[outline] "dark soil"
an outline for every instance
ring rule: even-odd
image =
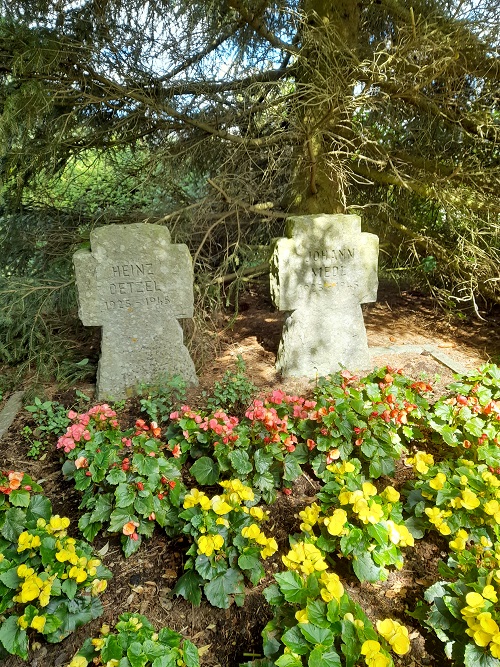
[[[82,628],[58,645],[40,644],[31,651],[28,664],[15,657],[6,660],[5,667],[66,665],[87,636],[96,636],[102,623],[113,625],[120,613],[134,611],[146,614],[157,627],[166,625],[190,638],[200,649],[202,665],[209,667],[235,667],[261,652],[261,630],[272,614],[261,593],[280,566],[280,555],[288,549],[288,535],[298,529],[297,512],[313,500],[318,485],[305,475],[296,484],[292,496],[281,496],[271,509],[270,529],[281,547],[275,557],[267,561],[267,576],[258,587],[249,590],[243,608],[215,609],[204,602],[197,608],[183,600],[172,596],[172,589],[182,572],[186,543],[181,539],[172,540],[159,532],[132,557],[124,559],[117,536],[97,536],[95,546],[114,576],[102,598],[105,608],[103,617]],[[376,304],[365,307],[365,320],[370,347],[414,345],[432,345],[467,368],[474,368],[486,360],[500,360],[500,319],[491,314],[486,321],[453,319],[434,309],[431,301],[422,295],[384,288]],[[440,667],[447,662],[439,643],[404,612],[413,609],[425,589],[438,578],[437,564],[447,545],[443,539],[432,536],[407,550],[404,569],[393,573],[385,583],[360,585],[343,562],[339,562],[339,571],[349,592],[363,607],[372,620],[388,616],[398,619],[410,628],[413,650],[396,664],[407,667],[422,665]],[[229,327],[229,317],[219,333],[220,353],[212,363],[206,363],[200,377],[200,386],[188,399],[195,408],[199,394],[219,380],[228,368],[234,368],[237,355],[242,355],[247,367],[247,376],[265,393],[279,386],[291,394],[310,391],[311,383],[304,379],[283,382],[275,373],[274,364],[284,315],[275,311],[267,296],[256,290],[243,295],[239,303],[239,314]],[[23,411],[0,443],[0,468],[25,471],[42,484],[56,512],[71,519],[74,531],[81,513],[78,507],[80,495],[62,478],[59,454],[52,447],[41,461],[26,457],[28,447],[22,435],[23,426],[30,423],[30,414]],[[424,377],[433,382],[439,392],[453,377],[452,370],[427,354],[413,353],[381,354],[374,359],[374,366],[392,365],[417,380]],[[128,403],[120,418],[129,423],[139,417],[136,399]],[[74,389],[58,396],[55,388],[47,388],[46,393],[69,406],[74,402]],[[401,485],[411,473],[401,464],[397,469],[394,484]],[[93,386],[79,385],[80,390],[90,395]]]

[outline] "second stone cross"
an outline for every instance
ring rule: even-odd
[[[279,310],[288,311],[278,352],[277,369],[284,376],[311,377],[328,375],[344,367],[352,370],[369,368],[370,362],[365,328],[360,304],[375,301],[378,287],[378,236],[361,231],[361,219],[355,215],[309,215],[289,218],[287,222],[287,237],[276,242],[271,264],[271,297]]]

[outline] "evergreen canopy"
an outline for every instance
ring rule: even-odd
[[[250,271],[259,260],[256,250],[281,230],[286,213],[361,211],[366,227],[382,236],[384,251],[429,272],[434,269],[434,284],[461,299],[499,300],[499,106],[499,8],[497,0],[415,0],[411,6],[401,0],[127,0],[2,0],[0,32],[1,171],[4,183],[4,227],[9,243],[3,258],[10,270],[28,272],[47,263],[33,261],[36,243],[28,244],[32,256],[14,262],[19,229],[33,224],[44,238],[66,238],[68,247],[80,240],[76,232],[92,223],[81,211],[75,224],[74,206],[65,207],[63,223],[45,199],[28,198],[25,190],[68,168],[73,160],[134,151],[133,173],[137,183],[162,189],[165,193],[156,207],[136,207],[134,218],[168,222],[178,237],[190,243],[199,268],[224,281],[226,273]],[[28,218],[6,217],[21,208],[32,216]]]

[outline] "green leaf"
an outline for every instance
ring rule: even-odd
[[[465,649],[464,662],[465,667],[500,667],[500,660],[496,659],[490,654],[485,652],[485,650],[480,648],[474,644],[468,644]]]
[[[279,587],[287,602],[296,603],[301,605],[305,605],[308,595],[308,590],[304,585],[300,576],[295,571],[287,571],[287,572],[275,574],[275,578],[278,583]]]
[[[307,617],[310,622],[319,627],[327,628],[331,625],[326,615],[327,611],[326,604],[321,600],[315,600],[307,602]]]
[[[241,569],[246,572],[253,585],[257,585],[261,579],[265,576],[265,570],[257,555],[243,553],[238,559],[238,564]]]
[[[52,643],[58,643],[78,628],[94,619],[99,617],[102,613],[102,605],[100,601],[97,597],[92,597],[76,595],[73,600],[68,600],[59,598],[51,599],[46,609],[47,614],[55,614],[62,622],[55,632],[49,634],[45,634],[47,640]]]
[[[11,615],[4,621],[0,627],[0,642],[8,652],[13,655],[17,655],[25,660],[28,658],[28,642],[27,633],[17,625],[18,616]]]
[[[30,499],[30,492],[26,490],[22,489],[18,489],[11,492],[9,496],[9,500],[12,505],[20,507],[28,507]]]
[[[329,628],[319,627],[311,623],[300,623],[298,627],[306,640],[315,645],[321,645],[325,647],[332,646],[334,637],[333,633]]]
[[[150,492],[146,497],[137,496],[134,502],[134,508],[137,514],[144,517],[148,517],[154,510],[153,498]]]
[[[285,480],[290,481],[295,481],[302,474],[302,470],[300,466],[295,459],[292,454],[287,454],[284,459],[284,472],[283,476]]]
[[[158,474],[159,470],[159,465],[158,460],[154,457],[140,455],[136,455],[133,459],[133,463],[137,468],[139,474],[147,478],[153,475]]]
[[[192,571],[189,571],[181,576],[177,582],[173,590],[174,594],[179,595],[183,597],[194,605],[199,606],[201,599],[201,587],[203,580],[201,576],[196,572]]]
[[[131,536],[127,536],[123,535],[121,537],[121,541],[124,554],[125,558],[129,557],[139,549],[142,542],[141,534],[139,534],[137,539],[131,539]]]
[[[1,535],[11,542],[17,543],[19,536],[24,531],[24,524],[26,517],[26,513],[21,508],[13,507],[8,509],[5,513],[4,523],[1,530]]]
[[[332,648],[324,648],[321,646],[317,646],[310,654],[308,662],[308,667],[341,667],[341,659],[337,652]]]
[[[225,573],[216,577],[204,586],[204,591],[208,601],[214,606],[225,609],[229,607],[232,601],[232,596],[236,595],[240,595],[244,593],[243,578],[241,573],[234,569],[229,568]]]
[[[371,582],[382,581],[386,579],[382,568],[378,567],[373,561],[370,553],[364,553],[353,557],[353,570],[360,581],[366,581]]]
[[[102,527],[102,524],[99,522],[91,522],[90,517],[91,517],[90,513],[84,513],[81,517],[78,523],[79,528],[86,540],[92,542],[95,537]]]
[[[76,580],[67,578],[63,583],[61,587],[62,590],[67,596],[71,601],[74,598],[77,591],[77,584]]]
[[[49,522],[52,512],[52,506],[50,501],[47,497],[40,495],[34,495],[32,497],[26,513],[26,518],[28,522],[35,521],[39,518],[42,518]]]
[[[268,471],[273,461],[272,455],[264,450],[266,449],[257,449],[254,454],[254,464],[257,472],[262,474]]]
[[[6,586],[11,589],[16,590],[22,580],[17,574],[17,564],[16,566],[7,570],[0,575],[0,581]]]
[[[127,658],[130,663],[131,667],[144,667],[148,661],[147,656],[143,653],[142,646],[141,642],[132,642],[129,646],[127,650]]]
[[[119,484],[114,493],[116,500],[116,506],[119,508],[125,508],[129,506],[134,502],[136,495],[135,489],[131,485],[124,483]]]
[[[95,506],[90,518],[90,522],[99,522],[104,523],[108,521],[110,517],[112,509],[112,497],[110,493],[106,494],[102,494],[97,497]]]
[[[388,537],[389,533],[388,529],[384,527],[380,522],[376,524],[369,524],[367,528],[368,534],[380,545],[386,545],[388,541]]]
[[[193,475],[198,483],[202,485],[207,485],[209,486],[215,484],[219,478],[219,470],[217,465],[211,458],[204,456],[199,459],[191,466],[190,471],[191,475]]]
[[[238,474],[240,476],[244,477],[250,473],[253,468],[252,464],[249,459],[248,455],[246,451],[240,449],[236,449],[229,453],[229,458],[233,467]]]
[[[341,620],[341,636],[342,640],[341,649],[345,657],[345,667],[354,667],[358,661],[361,645],[354,625],[351,621],[345,620]]]
[[[119,509],[113,511],[110,516],[110,523],[108,528],[109,532],[114,533],[122,533],[123,526],[127,523],[131,521],[137,521],[137,517],[134,516],[130,510],[133,509],[128,507],[129,511]]]
[[[264,588],[263,594],[266,600],[269,604],[274,606],[283,604],[284,600],[284,596],[281,594],[280,590],[276,584],[272,584],[265,589]]]
[[[295,657],[290,654],[284,654],[276,660],[274,664],[280,667],[302,667],[302,662],[299,658]]]
[[[183,651],[183,658],[185,663],[187,667],[199,667],[199,659],[198,650],[194,644],[190,640],[185,640],[182,647]]]
[[[126,482],[127,476],[124,470],[118,467],[111,470],[106,477],[107,482],[112,485],[117,485]]]
[[[123,657],[123,652],[119,638],[115,635],[109,635],[106,639],[101,651],[101,660],[107,662],[111,660],[119,660]]]
[[[282,635],[281,640],[285,646],[289,647],[293,652],[300,655],[304,655],[308,653],[310,649],[309,645],[300,630],[299,626],[295,625]]]

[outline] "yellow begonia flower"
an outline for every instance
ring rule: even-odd
[[[488,538],[484,536],[481,536],[480,541],[481,545],[488,548],[493,546],[491,540]]]
[[[224,540],[222,536],[217,534],[218,535],[202,535],[198,540],[198,550],[200,554],[204,554],[208,557],[212,555],[216,551],[221,549],[224,543]]]
[[[443,522],[438,526],[437,525],[438,530],[442,535],[446,536],[451,534],[451,529],[447,523]]]
[[[61,517],[58,515],[53,515],[50,519],[48,526],[52,531],[60,531],[66,529],[70,524],[69,518],[65,517]]]
[[[259,526],[256,524],[251,524],[251,525],[243,528],[241,532],[241,533],[244,538],[251,539],[256,539],[261,533]]]
[[[211,501],[211,505],[214,512],[219,515],[225,515],[232,511],[232,507],[223,499],[223,497],[218,496],[214,496]]]
[[[369,482],[363,482],[362,486],[362,490],[363,494],[366,499],[370,498],[372,496],[377,495],[377,490],[375,486]]]
[[[392,520],[388,520],[386,523],[389,530],[389,538],[392,543],[403,547],[406,546],[414,546],[414,537],[410,532],[405,525],[396,525]]]
[[[393,487],[389,485],[383,491],[380,495],[386,500],[391,503],[395,503],[396,502],[400,499],[400,495],[398,491]]]
[[[466,546],[467,538],[468,540],[469,534],[465,530],[461,529],[455,534],[455,539],[449,542],[450,548],[456,551],[461,551],[465,550]]]
[[[478,609],[484,607],[484,599],[482,595],[476,592],[469,592],[466,596],[466,601],[468,606],[474,608]]]
[[[432,454],[429,454],[423,451],[417,451],[414,458],[406,458],[406,464],[414,466],[419,473],[424,474],[428,472],[430,466],[434,464],[434,460]]]
[[[340,536],[344,531],[344,527],[347,520],[347,513],[342,509],[336,509],[330,517],[325,518],[324,523],[329,533],[334,536]]]
[[[500,504],[497,500],[493,499],[484,504],[483,508],[485,512],[489,515],[493,516],[496,522],[496,523],[500,523]]]
[[[320,589],[320,594],[323,600],[328,603],[334,599],[339,602],[344,593],[344,588],[338,576],[334,573],[322,572],[319,582],[322,586]]]
[[[222,517],[220,517],[216,520],[216,524],[226,526],[224,527],[229,528],[230,525],[228,520]]]
[[[370,523],[375,524],[381,521],[383,517],[384,513],[383,509],[379,503],[373,502],[369,505],[365,502],[364,506],[359,500],[353,508],[358,514],[359,519],[365,524]]]
[[[399,655],[405,655],[410,649],[410,643],[408,629],[398,622],[391,619],[385,619],[382,621],[377,621],[376,627],[380,635],[389,642],[393,651]]]
[[[39,632],[43,632],[46,622],[46,617],[44,616],[38,616],[38,615],[33,618],[31,622],[30,627],[38,631]]]
[[[259,507],[254,507],[250,508],[249,513],[252,517],[256,518],[258,521],[262,521],[264,518],[264,511]]]
[[[468,489],[464,489],[461,494],[461,504],[465,509],[472,510],[476,508],[480,505],[480,501],[477,497],[476,494]]]
[[[484,598],[494,603],[498,602],[498,599],[497,594],[493,586],[491,585],[486,585],[483,590],[482,593],[483,598]]]
[[[234,480],[227,480],[219,483],[220,485],[237,494],[241,500],[246,501],[250,501],[254,500],[254,493],[251,487],[245,486],[240,480],[236,479]]]
[[[23,564],[19,565],[16,571],[19,578],[26,578],[34,574],[34,569],[32,568],[27,568],[26,564]]]
[[[98,652],[104,645],[105,641],[106,640],[99,638],[93,638],[91,641],[92,644]]]
[[[307,609],[304,609],[300,610],[295,613],[295,617],[299,623],[304,623],[302,624],[309,623],[309,621],[307,615]]]
[[[338,494],[338,498],[341,505],[343,505],[350,504],[351,500],[351,492],[347,491],[343,491]]]
[[[366,640],[362,645],[360,651],[362,655],[369,657],[374,654],[380,652],[381,646],[379,642],[374,640]]]
[[[429,485],[432,489],[436,490],[440,490],[443,488],[446,481],[446,475],[443,473],[439,472],[434,478],[429,481]]]
[[[70,663],[68,667],[85,667],[89,664],[87,660],[84,656],[79,655],[75,655],[77,656],[74,656]]]
[[[269,538],[266,544],[260,553],[261,557],[265,560],[268,557],[273,555],[277,551],[278,547],[277,543],[275,538]]]
[[[27,578],[23,584],[22,583],[21,591],[18,596],[14,596],[16,600],[23,603],[29,602],[35,599],[39,596],[43,583],[40,577],[32,576]]]
[[[76,555],[74,546],[68,545],[67,547],[62,549],[56,553],[56,559],[60,562],[64,562],[69,561],[72,565],[76,565],[78,561],[78,556]]]
[[[76,566],[76,565],[71,567],[68,573],[68,577],[75,579],[77,583],[81,583],[87,579],[88,575],[86,571],[82,568]]]
[[[24,531],[19,535],[18,542],[18,546],[17,550],[19,554],[20,553],[25,550],[30,549],[35,549],[41,545],[41,541],[39,535],[32,535],[26,531]]]
[[[302,542],[297,542],[292,548],[286,556],[282,556],[282,561],[288,569],[295,570],[299,570],[305,574],[310,574],[315,571],[319,571],[326,570],[328,566],[324,561],[321,553],[314,545]]]
[[[104,591],[107,587],[107,581],[105,580],[95,579],[92,583],[91,592],[91,596],[95,597]]]
[[[20,617],[19,617],[17,621],[18,626],[22,628],[22,629],[26,629],[28,627],[28,623],[24,615]]]
[[[192,489],[190,493],[186,496],[184,500],[183,507],[186,509],[199,505],[205,510],[211,509],[211,504],[209,499],[204,492],[201,492],[197,489]]]
[[[299,517],[304,522],[300,524],[300,529],[306,532],[312,532],[312,528],[318,521],[319,515],[321,510],[319,506],[315,502],[309,506],[306,507],[303,511],[299,512]]]
[[[40,592],[39,597],[39,603],[41,607],[46,607],[49,603],[51,591],[52,578],[51,580],[47,580],[44,584]]]

